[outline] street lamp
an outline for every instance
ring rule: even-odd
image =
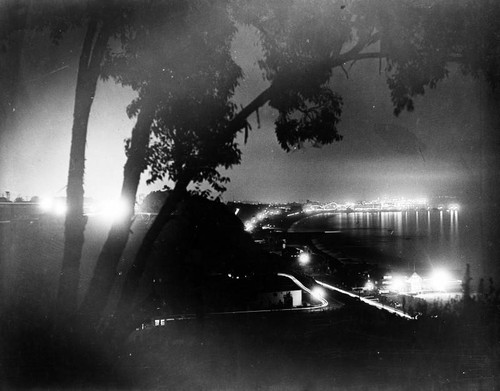
[[[300,264],[304,266],[305,265],[307,265],[310,261],[310,254],[306,252],[301,252],[298,259]]]

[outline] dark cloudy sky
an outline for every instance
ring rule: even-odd
[[[437,89],[426,92],[425,96],[416,99],[416,110],[411,113],[404,112],[397,119],[394,115],[384,73],[379,73],[378,60],[356,63],[349,72],[349,78],[340,70],[336,70],[331,86],[344,97],[344,110],[339,128],[344,137],[343,141],[317,149],[310,146],[287,154],[279,148],[273,133],[273,112],[266,110],[259,130],[253,117],[253,131],[247,145],[243,147],[243,163],[230,172],[232,181],[225,199],[274,200],[301,200],[362,199],[386,196],[404,196],[409,197],[453,194],[467,199],[471,198],[479,180],[480,156],[480,130],[485,124],[484,86],[469,77],[465,77],[455,69]],[[235,44],[237,58],[245,58],[242,64],[250,81],[242,84],[238,99],[246,103],[266,86],[254,63],[260,52],[243,33]]]
[[[246,145],[242,146],[243,164],[227,172],[231,179],[225,199],[276,201],[350,199],[356,200],[384,196],[400,196],[415,197],[449,194],[472,198],[479,178],[481,129],[485,124],[484,88],[477,82],[454,71],[437,89],[416,100],[416,110],[412,113],[404,113],[398,118],[394,117],[384,74],[380,74],[378,61],[358,62],[349,72],[349,79],[340,71],[335,72],[332,85],[344,98],[344,110],[339,128],[345,140],[319,149],[308,146],[288,154],[280,149],[274,136],[273,125],[274,113],[268,108],[261,111],[261,128],[252,117],[253,130]],[[3,130],[0,142],[0,193],[10,190],[13,196],[63,195],[67,177],[74,93],[79,47],[74,43],[79,41],[81,32],[75,32],[56,48],[52,47],[43,36],[33,35],[26,41],[22,66],[22,89]],[[86,195],[98,198],[113,198],[119,195],[124,161],[123,140],[129,136],[133,123],[125,114],[125,108],[134,96],[133,92],[109,82],[99,84],[90,120],[87,153]],[[236,95],[236,101],[246,104],[267,86],[256,64],[261,52],[251,31],[243,29],[234,42],[234,56],[245,72],[245,77]],[[161,184],[148,188],[142,184],[140,194],[158,188]]]

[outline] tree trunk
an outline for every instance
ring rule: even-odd
[[[85,164],[85,152],[88,123],[91,106],[93,101],[100,72],[100,68],[109,36],[109,30],[104,26],[99,29],[99,23],[95,20],[89,20],[80,57],[75,97],[74,114],[67,189],[67,213],[65,223],[65,238],[64,249],[57,301],[58,313],[72,314],[76,311],[79,280],[79,269],[84,239],[84,231],[86,223],[86,218],[83,213],[83,207],[84,193],[83,184]]]
[[[121,194],[122,201],[126,203],[127,209],[127,216],[116,220],[113,224],[97,261],[90,285],[79,311],[86,321],[96,326],[106,306],[108,297],[115,281],[117,267],[128,240],[133,217],[136,196],[141,174],[146,166],[146,155],[149,142],[150,131],[155,112],[155,105],[153,99],[148,99],[143,105],[132,133],[130,148],[128,152],[128,158],[124,167],[124,175]]]
[[[117,306],[117,315],[115,318],[115,326],[119,326],[117,332],[119,333],[127,331],[129,326],[134,322],[133,317],[129,316],[138,286],[147,264],[147,261],[153,249],[153,245],[164,227],[177,207],[179,202],[183,200],[187,193],[187,187],[191,180],[190,176],[186,175],[178,181],[166,200],[150,228],[147,232],[135,257],[134,261],[127,274],[122,290],[121,296]]]
[[[130,306],[131,300],[133,300],[134,296],[147,263],[147,260],[152,252],[154,243],[158,237],[166,223],[168,221],[180,202],[187,193],[187,187],[191,180],[187,175],[178,181],[166,200],[145,236],[134,259],[133,263],[127,274],[122,291],[122,295],[118,304],[118,312]]]
[[[126,276],[124,284],[122,288],[122,294],[118,303],[117,308],[116,315],[113,323],[115,336],[117,342],[126,336],[130,326],[135,322],[133,318],[130,314],[132,310],[132,305],[141,278],[145,270],[149,256],[152,252],[154,243],[179,203],[185,196],[187,192],[187,187],[191,181],[192,175],[186,172],[177,182],[173,190],[169,195],[152,225],[147,232],[135,257],[132,265]],[[235,133],[246,126],[246,120],[250,115],[269,101],[274,91],[275,87],[271,86],[260,94],[237,115],[228,125],[226,130],[231,133]],[[113,273],[115,273],[117,262],[114,265]],[[90,307],[90,302],[87,304],[85,299],[85,305]],[[124,241],[123,247],[127,244]],[[107,273],[112,273],[110,269]],[[128,229],[126,234],[128,238]]]
[[[157,238],[175,210],[179,202],[183,199],[187,192],[187,187],[191,181],[192,175],[186,172],[177,182],[173,190],[163,205],[158,215],[147,232],[135,257],[132,265],[127,274],[122,290],[122,294],[117,306],[116,316],[114,321],[115,333],[115,337],[118,343],[123,338],[133,325],[135,321],[130,314],[132,310],[132,304],[142,276],[145,270],[149,256],[152,252],[154,243]],[[228,125],[226,131],[232,133],[236,133],[246,125],[246,120],[251,114],[264,105],[270,100],[275,89],[275,86],[270,86],[260,94],[250,103],[236,115]]]

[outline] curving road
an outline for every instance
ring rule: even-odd
[[[345,295],[358,299],[363,302],[371,306],[384,310],[402,317],[407,319],[414,320],[415,318],[400,310],[394,308],[366,298],[359,296],[355,294],[333,286],[317,280],[315,280],[318,284],[329,290],[338,292]]]

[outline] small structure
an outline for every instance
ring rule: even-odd
[[[420,293],[422,290],[422,282],[423,280],[415,271],[410,277],[408,280],[409,286],[409,293]]]
[[[291,308],[298,307],[302,305],[302,290],[298,289],[299,290],[282,291],[266,292],[262,292],[258,294],[257,301],[258,302],[257,307],[262,309],[281,308]]]

